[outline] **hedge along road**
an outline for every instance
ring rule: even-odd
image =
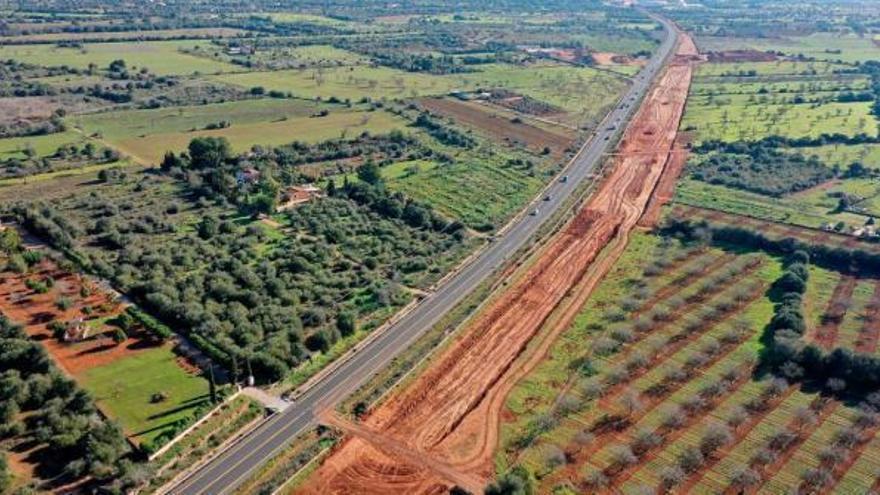
[[[557,212],[593,172],[614,142],[613,138],[633,114],[634,103],[641,101],[658,72],[665,66],[675,46],[677,29],[668,19],[655,17],[664,27],[664,39],[652,58],[634,78],[632,86],[560,175],[568,176],[567,181],[555,181],[542,192],[542,196],[550,196],[548,201],[535,200],[526,208],[533,213],[540,207],[536,215],[520,214],[497,239],[394,324],[390,325],[381,335],[371,340],[345,362],[316,382],[284,411],[275,415],[228,449],[172,488],[169,492],[176,495],[226,494],[232,492],[255,470],[287,445],[294,437],[317,424],[316,412],[335,405],[347,395],[354,392],[373,375],[391,362],[394,357],[411,345],[498,268],[503,265],[536,234],[540,227]]]

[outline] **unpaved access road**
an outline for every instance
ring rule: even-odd
[[[191,475],[167,489],[169,493],[190,495],[231,493],[252,473],[301,433],[317,424],[316,411],[332,407],[392,361],[394,357],[417,340],[491,274],[506,264],[517,251],[533,238],[545,221],[577,191],[579,185],[590,178],[612,143],[618,127],[627,121],[633,105],[645,95],[652,80],[664,66],[675,46],[675,27],[667,20],[658,18],[665,28],[666,37],[651,60],[634,79],[631,87],[588,142],[561,174],[569,176],[569,181],[551,183],[546,191],[553,199],[546,201],[536,200],[527,210],[540,206],[540,212],[537,216],[521,215],[483,251],[378,337],[363,346],[350,358],[317,381],[287,409],[264,423],[244,438]]]
[[[492,456],[498,442],[499,415],[509,389],[538,363],[555,337],[568,326],[590,293],[625,249],[629,236],[645,212],[668,163],[686,101],[694,64],[698,59],[690,38],[680,33],[676,57],[650,92],[622,138],[618,155],[602,185],[566,227],[549,241],[531,266],[476,318],[462,333],[418,378],[371,414],[323,464],[302,489],[303,493],[338,494],[445,493],[456,484],[476,494],[493,475]],[[426,456],[438,460],[433,464],[424,460]],[[538,332],[549,326],[548,336]]]

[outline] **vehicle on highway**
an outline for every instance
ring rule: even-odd
[[[537,209],[533,209],[530,213],[531,216],[537,216],[539,212],[540,211],[536,208]]]
[[[560,182],[563,183],[567,183],[569,178],[569,176],[567,175],[565,175],[561,177]]]

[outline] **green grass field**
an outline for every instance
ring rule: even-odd
[[[230,127],[216,130],[182,131],[164,131],[162,125],[157,125],[155,133],[132,135],[130,129],[121,131],[118,135],[105,138],[115,147],[123,152],[136,157],[148,163],[159,163],[166,151],[183,151],[193,138],[205,136],[226,137],[236,152],[245,151],[254,145],[276,146],[298,141],[311,143],[343,137],[353,137],[365,131],[376,134],[385,133],[395,129],[405,129],[407,122],[389,113],[383,111],[369,112],[368,111],[332,110],[329,115],[322,117],[296,116],[284,119],[276,118],[259,121],[255,120],[240,124],[234,124]],[[112,115],[106,128],[112,133]],[[192,119],[204,119],[205,115],[198,115]],[[184,118],[183,122],[190,122],[189,118]],[[179,124],[188,129],[188,124]],[[255,118],[252,114],[247,120]],[[235,118],[230,113],[229,118]]]
[[[843,103],[834,102],[816,105],[808,104],[763,104],[759,101],[750,104],[745,96],[729,96],[714,100],[710,97],[696,97],[689,99],[687,110],[681,124],[683,129],[695,129],[699,140],[719,139],[725,141],[754,140],[774,134],[793,138],[818,136],[824,133],[842,133],[852,135],[860,133],[876,136],[878,124],[871,112],[871,102]]]
[[[133,110],[88,114],[67,119],[87,134],[100,133],[103,138],[114,141],[159,133],[188,132],[194,129],[199,130],[210,124],[215,124],[221,121],[231,122],[233,126],[275,121],[287,118],[306,117],[316,112],[317,104],[308,101],[289,99],[266,99],[238,101],[216,104],[162,108],[153,110]]]
[[[208,398],[208,382],[201,377],[189,374],[177,364],[175,355],[166,346],[139,352],[105,365],[88,370],[78,377],[78,382],[94,396],[102,410],[118,421],[128,436],[140,443],[152,442],[176,422],[191,417],[197,407],[203,405]],[[166,400],[154,403],[150,398],[157,393],[162,393],[168,396]]]
[[[87,69],[90,63],[94,63],[100,68],[105,68],[113,61],[119,59],[125,60],[130,69],[148,68],[152,72],[162,75],[175,74],[213,74],[227,72],[237,72],[245,70],[241,67],[209,59],[181,53],[179,48],[189,48],[205,42],[187,41],[160,41],[151,42],[89,43],[84,45],[82,49],[76,48],[61,48],[51,44],[29,45],[10,45],[0,46],[0,59],[15,59],[22,62],[46,66],[60,66],[65,65],[82,69]]]
[[[713,185],[691,179],[683,179],[677,184],[675,202],[746,215],[762,219],[811,227],[820,227],[827,222],[836,223],[842,221],[848,226],[862,226],[867,218],[861,215],[845,212],[840,213],[834,212],[837,203],[820,190],[782,198],[774,198],[718,185]]]
[[[596,121],[625,87],[626,83],[620,78],[599,70],[556,65],[525,67],[502,64],[482,65],[480,72],[439,76],[401,71],[384,67],[334,68],[224,74],[211,79],[247,88],[258,86],[292,93],[296,96],[310,98],[325,98],[333,97],[355,100],[365,97],[376,98],[400,98],[447,94],[454,90],[468,90],[500,87],[519,92],[560,107],[572,113],[577,121]]]
[[[837,61],[852,63],[880,58],[880,47],[874,45],[870,36],[860,37],[856,35],[821,32],[805,36],[790,36],[779,38],[743,38],[721,37],[697,37],[697,44],[703,50],[715,51],[719,50],[752,49],[763,51],[771,50],[794,56],[801,54],[818,60]]]
[[[387,172],[383,171],[390,188],[404,192],[409,196],[428,203],[443,214],[460,220],[471,227],[476,227],[491,224],[497,227],[538,192],[543,182],[543,178],[530,176],[521,170],[503,165],[500,160],[483,157],[461,158],[454,163],[426,166],[420,163],[400,163]],[[417,165],[420,169],[413,174],[406,171],[412,165]]]
[[[74,143],[80,143],[87,140],[82,134],[74,131],[64,132],[38,136],[32,136],[0,139],[0,160],[4,160],[10,158],[25,158],[25,150],[29,147],[33,149],[37,156],[41,157],[53,154],[58,148],[64,145]]]
[[[695,77],[699,78],[706,77],[737,77],[741,74],[754,71],[757,76],[806,75],[814,76],[831,75],[835,70],[848,68],[848,66],[824,61],[798,61],[779,60],[768,62],[715,63],[708,63],[700,65],[695,72]]]

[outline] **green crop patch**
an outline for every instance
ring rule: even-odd
[[[187,75],[195,73],[210,74],[241,71],[240,67],[182,53],[179,49],[193,46],[200,43],[191,41],[159,41],[152,42],[86,43],[80,48],[66,48],[48,44],[32,45],[12,45],[0,46],[0,59],[13,59],[27,63],[52,67],[66,65],[86,70],[91,63],[103,69],[115,60],[125,60],[130,67],[139,70],[145,68],[156,74],[180,74]]]

